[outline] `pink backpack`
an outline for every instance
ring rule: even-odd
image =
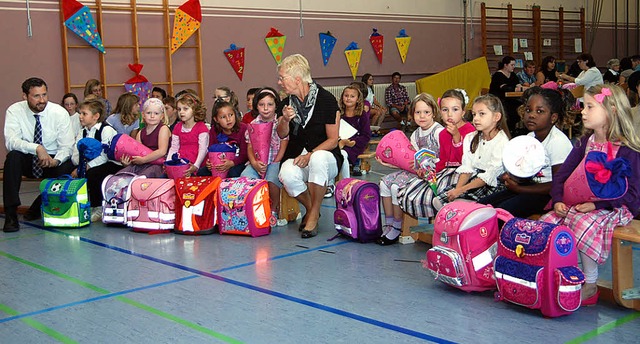
[[[473,291],[482,291],[495,289],[496,285],[493,275],[493,264],[499,232],[498,219],[506,221],[514,216],[502,209],[467,201],[454,201],[444,206],[436,215],[433,238],[433,246],[427,253],[422,265],[431,272],[435,279],[468,292]]]
[[[338,233],[358,240],[363,243],[375,241],[382,235],[380,207],[380,197],[379,186],[375,183],[352,178],[346,178],[341,180],[337,183],[335,192],[336,208],[334,215],[334,225]]]
[[[177,201],[175,233],[197,235],[213,233],[217,224],[216,219],[216,209],[218,188],[220,181],[220,177],[190,177],[188,178],[180,178],[175,180]]]
[[[260,179],[255,179],[243,177],[223,179],[220,185],[218,195],[218,204],[217,211],[219,230],[220,234],[231,234],[246,235],[254,237],[266,235],[271,232],[271,213],[269,193],[267,181]]]
[[[102,188],[103,200],[102,205],[103,213],[102,222],[106,224],[114,224],[127,225],[127,212],[129,200],[131,195],[129,186],[133,180],[142,179],[147,177],[143,175],[138,175],[128,172],[119,172],[115,174],[107,176],[102,183]]]
[[[174,228],[175,222],[175,212],[176,194],[173,179],[147,178],[135,180],[131,183],[130,190],[131,196],[127,212],[128,226],[133,228],[133,231],[140,232],[169,232]]]
[[[504,300],[533,309],[540,309],[543,315],[549,317],[555,317],[569,314],[578,309],[581,303],[581,285],[584,281],[584,276],[581,270],[577,267],[578,257],[575,238],[573,232],[566,226],[525,219],[515,218],[504,224],[500,237],[494,267],[498,290],[495,297],[499,300]]]

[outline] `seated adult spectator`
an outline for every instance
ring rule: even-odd
[[[618,84],[620,77],[620,60],[616,59],[610,59],[607,63],[608,70],[603,74],[603,80],[605,83],[609,83]]]
[[[4,232],[14,232],[20,230],[17,215],[17,207],[21,204],[19,194],[22,176],[37,178],[52,178],[71,173],[74,167],[70,160],[74,143],[73,132],[68,112],[61,106],[48,100],[48,88],[44,80],[33,77],[24,81],[22,85],[23,100],[15,103],[7,109],[5,118],[4,133],[5,142],[8,152],[4,165],[3,190],[3,199],[5,210]],[[41,217],[41,197],[37,196],[25,216],[25,220],[31,221]]]
[[[536,83],[537,79],[535,73],[536,67],[534,61],[527,60],[525,63],[524,67],[517,75],[521,85],[525,87],[532,87],[537,85]]]
[[[399,72],[393,72],[391,79],[391,85],[385,89],[385,102],[389,110],[390,115],[395,119],[403,126],[409,127],[412,119],[408,112],[408,106],[410,101],[406,87],[400,85],[401,75]],[[408,119],[404,119],[405,115]]]

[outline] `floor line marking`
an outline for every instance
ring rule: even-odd
[[[61,333],[54,330],[39,322],[34,319],[29,318],[25,318],[20,320],[32,328],[33,328],[51,337],[60,342],[69,344],[78,342],[66,336]],[[4,304],[0,304],[0,311],[1,311],[10,315],[17,315],[20,313],[15,310]]]
[[[633,313],[603,325],[593,330],[573,339],[569,341],[565,342],[565,344],[576,344],[585,342],[625,324],[630,322],[640,317],[640,312]]]
[[[54,233],[77,237],[81,241],[119,252],[127,254],[154,262],[177,269],[233,285],[306,306],[331,313],[358,321],[418,338],[428,340],[437,343],[455,343],[448,340],[385,322],[318,303],[271,290],[221,276],[217,274],[200,270],[154,257],[144,254],[138,253],[122,248],[103,243],[90,239],[78,236],[55,229],[49,228],[34,224],[29,224],[33,227]],[[332,246],[337,244],[331,244],[321,247]],[[348,240],[343,243],[348,243]]]
[[[0,319],[0,323],[3,323],[19,319],[24,320],[34,316],[65,308],[71,307],[105,299],[109,297],[113,297],[111,292],[107,290],[87,282],[44,266],[13,255],[6,252],[0,251],[0,255],[38,270],[45,272],[62,279],[104,295],[84,300],[81,300],[73,302],[26,313],[13,315],[13,316]],[[116,296],[115,299],[158,316],[165,318],[179,324],[229,343],[241,343],[241,341],[179,317],[133,300],[122,296]]]

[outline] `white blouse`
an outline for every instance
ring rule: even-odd
[[[466,136],[463,141],[463,155],[461,165],[456,169],[456,173],[478,173],[477,177],[483,180],[488,186],[497,187],[497,178],[505,171],[502,162],[502,154],[504,147],[509,140],[503,130],[500,130],[498,134],[492,139],[488,141],[481,139],[475,152],[471,153],[471,145],[472,139],[480,133],[477,131]]]

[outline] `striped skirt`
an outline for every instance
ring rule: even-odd
[[[456,168],[446,168],[436,174],[437,188],[438,194],[434,193],[428,182],[424,179],[416,178],[408,183],[404,188],[399,189],[398,196],[399,204],[403,211],[414,217],[425,217],[430,218],[435,216],[436,212],[432,204],[432,200],[439,194],[448,187],[457,183],[459,175],[455,173]]]

